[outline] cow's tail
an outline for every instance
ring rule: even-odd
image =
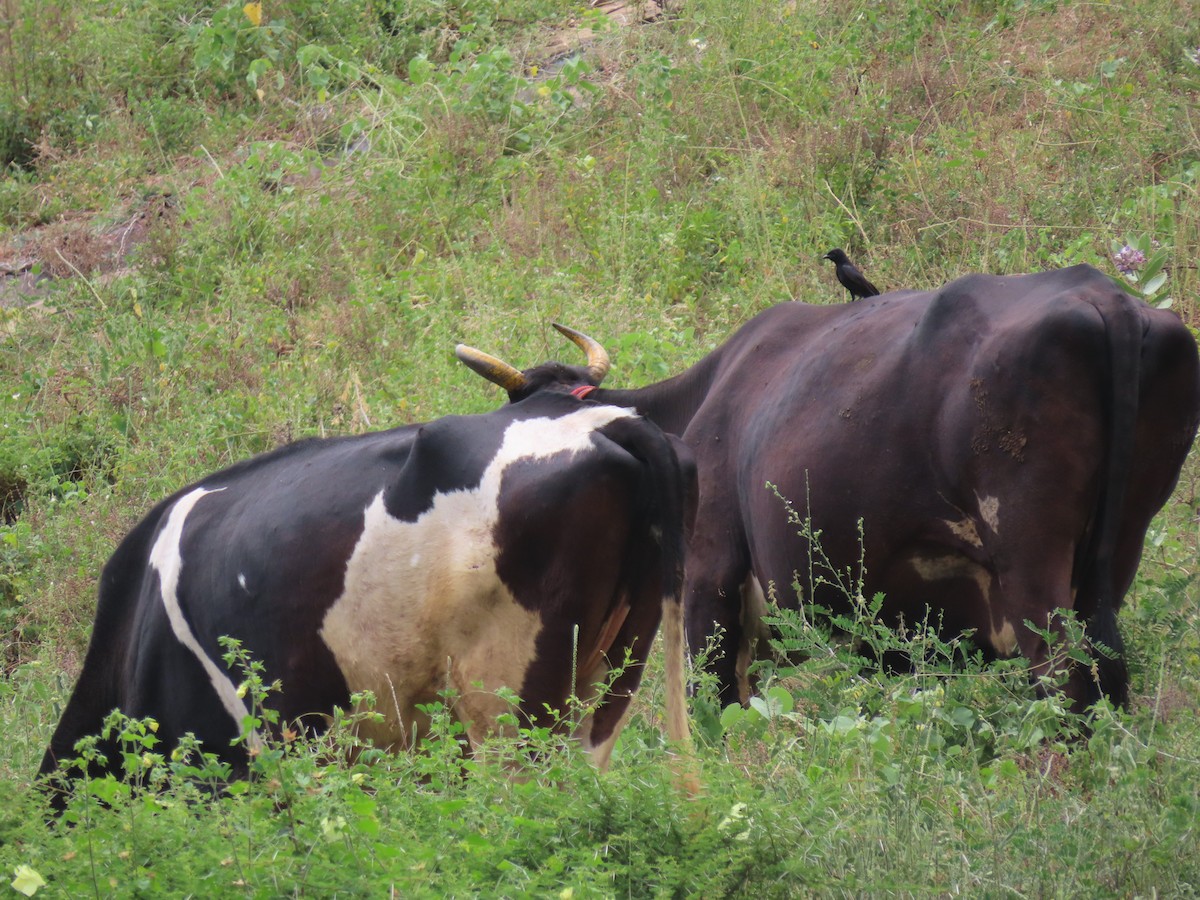
[[[668,740],[685,746],[690,740],[689,723],[687,714],[684,621],[682,602],[674,598],[667,598],[663,613],[663,639],[666,656],[665,665],[667,722]]]
[[[1117,613],[1121,598],[1117,592],[1115,565],[1124,507],[1133,464],[1135,435],[1139,404],[1143,325],[1137,302],[1118,289],[1112,296],[1112,301],[1095,304],[1104,322],[1109,346],[1111,397],[1107,439],[1107,459],[1092,540],[1087,555],[1088,563],[1082,575],[1095,586],[1095,607],[1087,621],[1085,632],[1095,655],[1095,682],[1099,695],[1107,696],[1116,706],[1127,706],[1129,698],[1129,676],[1124,643],[1118,628]]]
[[[697,502],[698,487],[695,463],[690,450],[680,439],[665,435],[664,452],[657,472],[652,468],[650,474],[654,485],[660,485],[660,473],[670,473],[657,489],[659,494],[656,506],[660,511],[660,521],[656,523],[661,532],[664,606],[662,624],[665,661],[667,720],[668,739],[682,747],[689,746],[690,736],[686,694],[686,645],[684,633],[683,592],[686,544],[694,519]]]
[[[695,462],[691,452],[680,439],[665,434],[648,421],[641,418],[610,423],[604,431],[642,464],[645,470],[643,503],[649,514],[649,527],[658,540],[663,604],[662,615],[662,632],[665,655],[664,670],[667,738],[682,756],[678,774],[685,789],[694,794],[699,790],[698,781],[691,767],[691,743],[686,690],[686,655],[683,604],[684,564],[687,538],[693,524],[698,498],[698,482]]]
[[[700,789],[692,748],[687,704],[686,673],[686,646],[683,609],[684,565],[687,539],[693,525],[698,499],[698,481],[695,462],[690,450],[679,438],[666,436],[674,484],[670,489],[671,507],[661,506],[669,498],[661,497],[659,503],[664,514],[662,523],[663,593],[664,599],[662,631],[665,656],[664,671],[667,737],[679,754],[676,771],[681,787],[690,795],[696,795]],[[671,534],[668,548],[668,530]]]

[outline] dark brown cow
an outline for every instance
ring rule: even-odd
[[[43,775],[54,772],[83,736],[97,734],[110,710],[155,719],[166,749],[191,731],[239,777],[247,772],[246,747],[233,745],[250,710],[222,656],[221,636],[235,637],[282,690],[269,698],[285,722],[320,730],[336,704],[346,708],[353,692],[372,690],[383,720],[363,727],[378,746],[404,747],[429,724],[419,705],[433,702],[447,685],[458,691],[453,711],[475,744],[509,707],[496,691],[503,686],[519,693],[523,720],[558,726],[546,709],[566,711],[570,694],[593,706],[574,733],[601,767],[616,740],[661,618],[665,625],[669,737],[686,741],[682,585],[685,517],[694,504],[695,471],[685,448],[629,409],[580,400],[555,387],[486,415],[464,416],[354,437],[303,441],[210,475],[161,502],[127,535],[103,570],[95,626],[81,675],[40,767]],[[106,741],[110,769],[118,769],[121,755]],[[624,665],[605,695],[595,687]]]
[[[1086,622],[1086,635],[1118,654],[1097,656],[1097,680],[1087,666],[1070,666],[1065,691],[1079,707],[1105,694],[1118,704],[1127,702],[1129,682],[1115,617],[1137,569],[1148,524],[1169,497],[1195,435],[1200,411],[1200,368],[1195,340],[1176,316],[1133,299],[1097,269],[1078,266],[1029,276],[966,276],[934,292],[898,291],[835,307],[785,303],[761,313],[695,366],[676,377],[639,390],[596,390],[589,395],[602,402],[633,406],[668,432],[681,434],[696,456],[702,490],[696,528],[690,544],[685,589],[689,642],[699,648],[719,625],[723,657],[713,662],[726,703],[739,698],[739,649],[758,627],[751,611],[769,585],[782,605],[796,606],[793,579],[802,584],[803,599],[844,611],[848,597],[812,574],[857,572],[861,554],[866,596],[885,592],[884,614],[894,621],[941,621],[947,634],[971,631],[986,654],[1026,654],[1037,673],[1059,670],[1044,641],[1025,621],[1063,633],[1052,612],[1062,607]],[[588,369],[549,364],[522,374],[478,366],[517,399],[551,381],[594,386],[605,367],[599,346],[574,333],[593,358]],[[770,483],[819,529],[828,566],[788,520]]]

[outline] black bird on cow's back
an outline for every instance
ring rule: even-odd
[[[850,260],[842,249],[838,248],[828,252],[823,258],[835,263],[837,280],[850,292],[852,300],[877,295],[881,292],[874,286]]]

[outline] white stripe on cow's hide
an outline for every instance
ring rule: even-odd
[[[495,693],[502,686],[520,691],[541,627],[540,615],[519,605],[496,573],[493,530],[498,520],[498,500],[504,471],[515,462],[592,449],[592,432],[617,419],[635,415],[632,410],[606,406],[587,406],[564,417],[520,420],[509,425],[497,453],[486,468],[477,487],[435,495],[431,507],[412,523],[393,518],[386,512],[382,491],[366,509],[363,533],[347,565],[344,592],[326,614],[321,633],[335,657],[352,692],[371,690],[386,721],[361,729],[380,746],[406,746],[411,736],[410,729],[425,722],[414,706],[436,700],[437,691],[453,686],[458,695],[455,712],[461,720],[472,722],[468,735],[475,744],[491,729],[496,716],[509,708]]]
[[[182,532],[186,518],[199,500],[206,495],[220,491],[225,488],[214,489],[197,488],[176,501],[150,553],[149,564],[159,573],[162,602],[174,634],[179,642],[191,652],[201,664],[223,706],[233,719],[239,734],[249,710],[237,694],[237,690],[228,673],[217,666],[200,645],[183,615],[178,599],[178,586],[183,561],[180,548]],[[250,747],[261,745],[256,732],[249,736]]]

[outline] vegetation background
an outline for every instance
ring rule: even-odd
[[[364,0],[197,4],[180,0],[0,0],[0,720],[0,890],[42,895],[770,896],[841,895],[1193,896],[1200,892],[1200,623],[1195,462],[1150,532],[1140,573],[1123,612],[1136,695],[1129,713],[1100,707],[1086,724],[1030,690],[1019,666],[946,665],[965,651],[918,635],[921,663],[908,675],[869,672],[817,622],[783,621],[787,640],[812,652],[809,665],[764,674],[768,691],[749,709],[718,713],[701,683],[694,708],[703,793],[689,798],[676,787],[658,729],[658,682],[651,676],[608,775],[598,776],[568,748],[529,764],[520,782],[491,760],[463,761],[449,714],[420,753],[322,764],[354,743],[350,735],[271,746],[255,782],[215,800],[196,788],[211,773],[196,754],[164,758],[145,723],[124,723],[130,769],[152,778],[191,773],[158,795],[107,780],[81,791],[62,822],[47,828],[29,784],[87,647],[98,570],[121,536],[158,498],[211,470],[300,436],[354,432],[495,407],[502,397],[452,359],[459,339],[524,366],[575,353],[548,326],[555,319],[589,332],[611,349],[614,385],[638,385],[688,366],[756,312],[779,301],[843,302],[824,251],[842,245],[881,288],[934,287],[967,271],[1024,272],[1088,261],[1196,325],[1200,224],[1200,21],[1191,2],[696,0],[629,4],[627,26],[578,0]],[[854,628],[868,641],[891,641],[873,629],[868,602]]]

